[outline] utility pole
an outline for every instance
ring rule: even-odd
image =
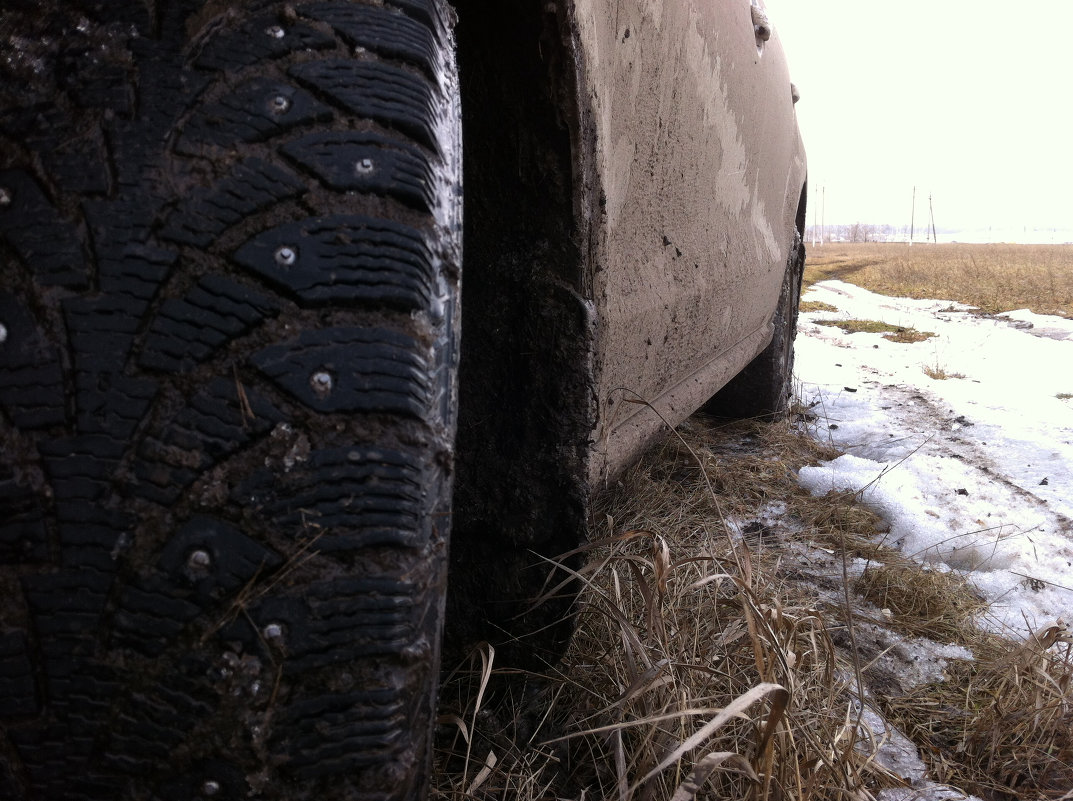
[[[812,236],[812,245],[815,247],[817,243],[817,237],[819,232],[818,225],[818,204],[813,201],[813,210],[814,216]],[[819,187],[816,187],[813,194],[818,193]]]
[[[932,238],[934,244],[937,244],[937,238],[934,219],[934,214],[932,202],[932,196],[929,192],[929,202],[930,222]]]
[[[825,186],[823,186],[821,192],[821,229],[820,227],[821,236],[820,243],[823,244],[825,237]]]
[[[913,244],[914,237],[915,215],[915,202],[916,186],[913,187],[912,197],[911,216],[910,233],[909,246]]]

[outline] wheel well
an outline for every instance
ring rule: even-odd
[[[807,178],[803,183],[796,214],[795,223],[799,235],[804,239],[806,223],[807,203],[808,184]]]
[[[546,629],[542,637],[496,648],[500,662],[521,663],[542,650],[552,659],[569,634],[569,624],[551,625],[568,615],[568,604],[545,605],[527,618],[516,619],[539,592],[547,569],[533,569],[532,564],[575,548],[583,534],[588,494],[583,478],[594,412],[591,366],[592,320],[580,293],[582,257],[574,207],[573,60],[564,50],[561,17],[545,2],[457,1],[457,33],[463,116],[464,202],[464,252],[457,464],[445,666],[477,641],[505,642],[522,630]]]

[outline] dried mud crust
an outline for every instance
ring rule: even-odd
[[[39,9],[11,5],[0,26],[8,53],[0,120],[0,799],[421,798],[427,779],[450,515],[460,253],[458,96],[450,24],[437,0],[386,0],[382,3],[338,2],[224,4],[88,2],[53,8],[46,26]]]

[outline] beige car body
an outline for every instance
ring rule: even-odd
[[[549,564],[590,536],[592,501],[657,435],[704,405],[773,341],[774,324],[792,252],[798,270],[806,168],[783,51],[760,6],[745,0],[459,0],[457,29],[463,120],[465,221],[459,409],[448,609],[448,652],[460,655],[481,639],[493,641],[506,663],[526,663],[532,656],[528,640],[499,637],[501,632],[561,630],[560,645],[568,635],[568,597],[533,608],[532,599],[546,590],[544,574],[533,568],[536,553]],[[487,624],[471,615],[472,608],[489,609]]]
[[[593,136],[585,183],[592,299],[597,317],[596,371],[598,410],[588,474],[592,486],[598,487],[619,469],[666,423],[676,424],[699,407],[767,345],[805,180],[805,163],[785,59],[777,37],[756,29],[765,19],[745,0],[677,0],[659,1],[578,0],[574,5],[583,114]]]

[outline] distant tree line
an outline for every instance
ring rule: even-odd
[[[822,241],[827,242],[868,242],[909,241],[909,225],[898,226],[887,224],[868,224],[857,222],[851,224],[833,225],[827,225],[822,227]],[[806,242],[821,241],[821,232],[819,226],[807,226],[805,238]],[[916,234],[916,240],[924,240],[923,232],[919,230]]]

